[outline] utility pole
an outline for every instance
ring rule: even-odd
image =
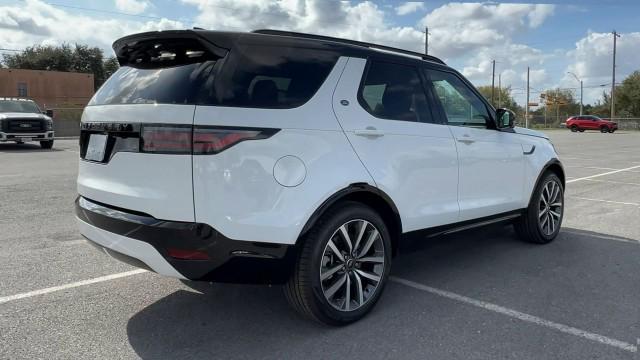
[[[614,30],[612,33],[613,35],[613,60],[612,75],[611,94],[610,98],[611,104],[611,111],[610,120],[614,122],[615,112],[615,89],[616,55],[616,46],[617,38],[621,36]]]
[[[493,105],[495,104],[494,100],[495,88],[495,60],[492,60],[492,78],[491,97],[491,104]]]
[[[428,46],[429,36],[428,27],[425,27],[425,55],[428,55]]]
[[[501,73],[499,73],[498,91],[498,104],[497,108],[501,108]]]
[[[530,83],[529,85],[530,77],[530,70],[528,66],[527,69],[527,77],[526,94],[526,98],[525,119],[525,127],[529,129],[529,113]]]

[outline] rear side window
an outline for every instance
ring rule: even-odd
[[[385,119],[421,122],[431,122],[431,118],[422,84],[417,69],[411,66],[385,62],[373,61],[369,67],[359,93],[360,103],[368,112],[377,117]]]
[[[338,56],[335,52],[299,48],[252,45],[236,45],[225,58],[185,64],[172,64],[172,66],[149,69],[125,66],[119,69],[99,90],[89,105],[153,103],[169,104],[214,105],[237,107],[282,108],[292,108],[302,105],[314,95],[326,78],[337,60]]]

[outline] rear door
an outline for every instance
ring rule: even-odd
[[[177,33],[169,33],[167,38],[159,37],[160,32],[153,39],[128,39],[132,42],[126,49],[118,53],[123,65],[99,90],[84,111],[82,121],[80,160],[77,186],[80,195],[92,200],[109,205],[148,214],[159,219],[178,221],[194,221],[192,174],[192,130],[196,96],[204,73],[216,63],[217,56],[211,53],[197,40],[191,37],[171,38]]]
[[[522,146],[516,134],[495,129],[489,108],[475,91],[455,73],[428,68],[425,73],[429,80],[430,87],[436,95],[444,116],[455,139],[459,158],[459,175],[458,198],[460,209],[460,222],[518,209],[522,207],[524,184],[524,158]]]
[[[433,113],[425,94],[419,70],[409,62],[399,62],[394,60],[349,58],[348,62],[333,96],[333,108],[349,140],[378,187],[392,198],[399,210],[404,232],[456,222],[458,218],[457,187],[458,171],[456,148],[451,134],[446,126],[433,123]]]

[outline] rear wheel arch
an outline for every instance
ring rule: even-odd
[[[401,220],[398,209],[392,199],[380,189],[365,183],[355,183],[336,192],[328,198],[318,207],[307,221],[300,234],[299,238],[302,238],[316,223],[323,214],[337,204],[348,201],[358,202],[371,208],[379,214],[385,222],[391,235],[392,255],[396,255],[402,232],[402,227]]]

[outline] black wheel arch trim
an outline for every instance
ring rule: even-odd
[[[381,198],[389,207],[393,213],[397,224],[398,229],[397,234],[393,234],[399,237],[402,233],[402,226],[400,214],[397,207],[389,195],[388,195],[383,191],[376,187],[366,183],[353,183],[348,186],[334,193],[325,200],[312,214],[305,224],[300,233],[300,237],[306,234],[315,224],[325,211],[346,197],[355,193],[367,193]]]
[[[558,166],[561,172],[559,177],[562,182],[563,189],[566,188],[566,177],[563,165],[558,158],[553,158],[547,162],[542,168],[537,177],[533,188],[532,188],[528,205],[530,204],[533,197],[535,188],[536,188],[541,180],[543,175],[553,166]]]

